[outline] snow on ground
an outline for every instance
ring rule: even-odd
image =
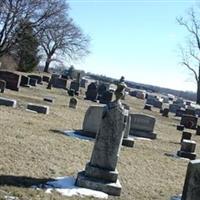
[[[92,141],[95,139],[93,138],[81,135],[81,132],[73,130],[66,130],[68,131],[64,131],[63,133],[68,136],[73,137],[80,139]]]
[[[129,134],[129,137],[133,138],[135,140],[141,140],[152,141],[152,139],[142,137],[130,136]]]
[[[171,197],[171,199],[169,200],[181,200],[181,195],[177,195],[179,196],[175,196]]]
[[[50,193],[54,190],[60,193],[61,195],[66,196],[78,196],[82,197],[89,196],[97,198],[107,199],[108,198],[108,194],[99,191],[88,189],[75,186],[75,178],[73,177],[59,177],[54,180],[56,181],[51,181],[38,187],[39,186],[35,186],[33,187],[39,189],[43,188],[46,189],[45,193]]]

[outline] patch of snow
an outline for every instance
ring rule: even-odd
[[[18,197],[10,196],[4,196],[5,198],[5,200],[19,200],[19,198]]]
[[[55,190],[64,196],[70,196],[70,197],[75,195],[80,197],[91,196],[97,198],[107,199],[108,198],[108,194],[104,193],[104,192],[88,189],[80,187],[75,186],[75,178],[73,177],[59,177],[54,180],[56,181],[51,181],[46,183],[46,184],[39,186],[39,188],[43,188],[46,189],[45,193],[50,193],[54,190]]]
[[[135,140],[139,140],[152,141],[152,139],[141,137],[132,136],[133,139]]]
[[[169,200],[181,200],[181,196],[183,195],[179,194],[181,195],[171,197],[171,199]]]
[[[68,131],[64,131],[63,133],[68,136],[73,137],[80,139],[92,141],[95,140],[93,138],[81,135],[81,132],[73,130],[66,130]]]

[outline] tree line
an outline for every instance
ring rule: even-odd
[[[67,57],[70,59],[78,59],[88,54],[89,52],[89,37],[83,33],[80,27],[76,25],[72,18],[69,15],[69,5],[66,0],[4,0],[0,2],[0,58],[5,55],[12,55],[15,59],[18,65],[18,70],[23,71],[33,71],[42,58],[45,60],[44,72],[48,72],[49,68],[51,62],[59,60],[63,57]]]

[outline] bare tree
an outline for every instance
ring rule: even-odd
[[[17,25],[23,20],[31,22],[31,24],[33,28],[37,27],[37,31],[36,34],[41,31],[47,29],[46,25],[47,25],[46,21],[52,18],[63,10],[69,5],[67,5],[65,0],[1,0],[0,3],[0,57],[6,53],[8,53],[13,46],[15,45],[16,41],[16,34],[17,36],[16,29]]]
[[[61,13],[49,22],[54,25],[53,26],[52,28],[44,30],[45,31],[41,32],[39,41],[42,48],[46,55],[46,58],[44,72],[48,72],[49,66],[51,62],[51,61],[55,60],[55,56],[57,56],[57,58],[61,56],[66,56],[71,59],[77,59],[89,53],[88,49],[89,41],[89,40],[88,36],[84,35],[82,31],[79,27],[75,25],[72,19],[67,16],[65,12]]]
[[[197,14],[193,8],[189,10],[190,11],[186,14],[188,15],[188,19],[187,20],[181,17],[177,18],[178,23],[182,26],[188,31],[189,35],[189,37],[186,43],[185,47],[181,47],[181,57],[182,61],[181,62],[183,66],[187,67],[194,76],[197,86],[197,94],[196,103],[199,104],[200,104],[200,17],[200,13]],[[199,18],[198,16],[199,14]]]

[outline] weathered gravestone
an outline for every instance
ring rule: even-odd
[[[45,82],[49,83],[50,79],[50,77],[48,76],[43,75],[42,80]]]
[[[105,106],[103,105],[91,105],[87,110],[84,119],[82,128],[85,133],[86,134],[91,137],[95,138],[100,126],[101,121],[103,113],[103,111],[105,108]]]
[[[47,102],[54,103],[54,98],[52,97],[44,97],[43,100]]]
[[[192,134],[192,133],[184,131],[182,132],[181,143],[184,139],[188,140],[191,140]]]
[[[153,97],[148,97],[146,101],[146,105],[147,104],[154,106],[155,102],[156,100],[157,102],[157,98]]]
[[[170,104],[169,107],[169,112],[176,113],[177,110],[180,109],[181,109],[181,105],[177,104]]]
[[[187,106],[191,106],[191,102],[190,101],[186,101],[185,103]]]
[[[94,83],[90,83],[87,88],[87,90],[85,94],[86,94],[86,98],[87,100],[96,101],[97,99],[97,87],[95,83],[93,82]]]
[[[162,105],[163,103],[159,100],[156,99],[154,102],[153,106],[156,108],[162,109]]]
[[[196,115],[195,110],[195,108],[187,108],[185,111],[186,116],[187,115],[190,115],[195,116]]]
[[[112,101],[113,93],[114,92],[107,90],[109,91],[104,91],[102,95],[101,95],[99,99],[99,103],[106,104],[107,104]]]
[[[80,81],[80,73],[78,73],[77,76],[76,80],[72,81],[70,85],[70,89],[73,89],[74,90],[76,95],[80,94],[79,93]]]
[[[80,82],[80,87],[85,88],[88,81],[87,80],[82,78]]]
[[[152,139],[156,139],[156,133],[153,133],[156,120],[154,117],[148,115],[140,114],[131,114],[131,122],[130,135],[141,137],[149,138]]]
[[[79,90],[79,86],[80,86],[79,82],[75,81],[72,81],[70,85],[70,90],[74,90],[75,91],[75,95]]]
[[[37,79],[30,78],[29,83],[31,86],[37,86]]]
[[[30,77],[32,79],[36,79],[38,84],[42,84],[42,77],[38,75],[28,75],[28,77]]]
[[[1,105],[7,106],[15,108],[17,104],[17,101],[15,100],[6,98],[0,97],[0,105]]]
[[[162,116],[167,117],[168,117],[169,113],[169,109],[168,108],[164,108],[162,114]]]
[[[196,129],[196,135],[200,135],[200,126],[198,125]]]
[[[107,92],[107,88],[106,85],[102,83],[102,84],[99,85],[97,89],[98,95],[98,101],[106,90]]]
[[[0,70],[0,79],[4,80],[5,82],[6,80],[6,88],[9,89],[17,91],[19,91],[20,83],[21,79],[21,75],[18,74],[13,72],[8,71],[4,71]]]
[[[24,76],[26,75],[21,75],[21,77],[20,86],[27,87],[29,87],[30,83],[30,77]]]
[[[181,109],[177,109],[176,112],[175,116],[180,117],[182,117],[185,113],[185,109],[183,108],[179,108]]]
[[[187,168],[186,176],[181,200],[199,200],[200,198],[200,160],[192,160],[194,161],[190,161]]]
[[[72,108],[76,109],[77,105],[78,102],[76,98],[72,97],[71,99],[70,97],[69,106],[71,108]]]
[[[75,95],[75,91],[72,89],[68,89],[67,91],[69,96],[74,96]]]
[[[59,78],[58,78],[54,76],[53,77],[55,78],[51,78],[51,82],[50,80],[51,84],[51,86],[53,86],[55,88],[63,89],[67,89],[67,79]]]
[[[181,157],[187,158],[191,160],[194,160],[196,157],[195,149],[196,147],[196,142],[191,140],[186,140],[184,139],[181,143],[181,148],[178,152],[177,150],[177,155]]]
[[[100,128],[97,135],[92,154],[90,161],[86,166],[85,171],[79,172],[76,181],[76,185],[82,187],[98,190],[106,193],[112,195],[119,196],[121,192],[121,186],[118,179],[118,173],[116,169],[117,162],[119,157],[120,147],[122,142],[125,126],[124,122],[125,120],[124,109],[119,100],[122,97],[124,88],[125,88],[124,84],[120,83],[115,93],[116,97],[116,101],[112,102],[108,104],[102,118]]]
[[[4,93],[6,86],[6,81],[2,80],[0,80],[0,93]]]
[[[35,104],[29,103],[28,102],[27,109],[28,110],[34,111],[38,113],[49,114],[49,106]]]
[[[184,130],[184,125],[177,125],[177,130],[182,131]]]
[[[151,111],[152,109],[152,105],[146,104],[145,103],[144,109],[149,110]]]
[[[131,117],[129,113],[129,110],[126,110],[127,113],[124,115],[126,115],[125,120],[125,128],[122,144],[123,146],[132,147],[134,146],[134,139],[128,136],[131,136],[129,135],[130,131],[131,123]]]
[[[197,124],[198,120],[198,117],[190,115],[187,115],[186,114],[182,115],[182,116],[180,124],[183,125],[184,125],[185,128],[192,129],[196,129]]]

